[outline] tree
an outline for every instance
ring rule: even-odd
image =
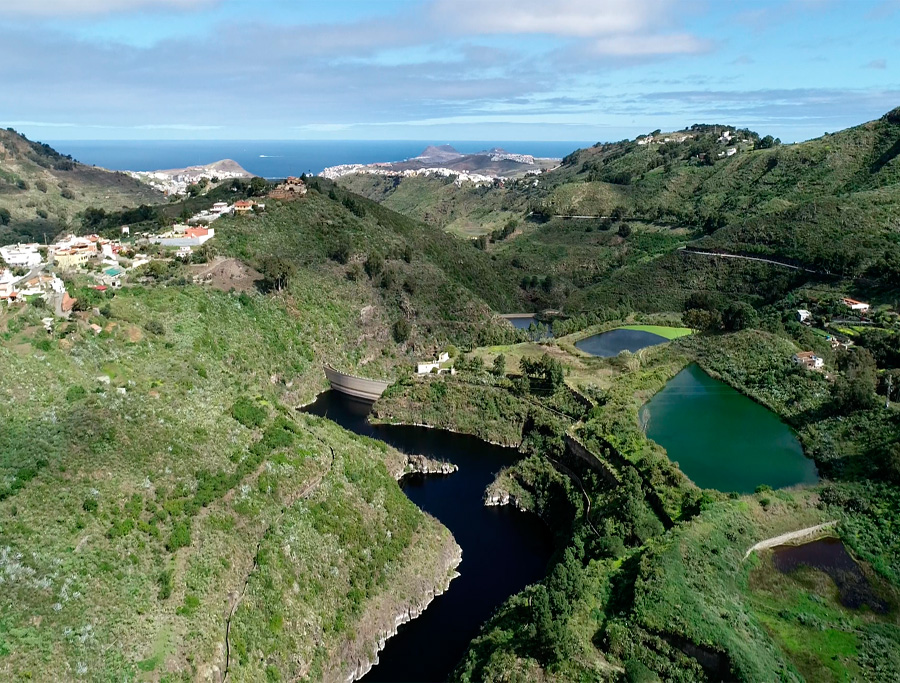
[[[774,147],[776,143],[772,135],[767,135],[760,139],[756,145],[756,149],[766,149]]]
[[[349,260],[352,253],[352,248],[349,241],[346,239],[341,239],[332,249],[329,255],[333,260],[341,264],[346,264]]]
[[[366,273],[370,278],[374,278],[381,273],[384,267],[384,260],[381,254],[377,252],[374,252],[369,254],[364,266]]]
[[[394,323],[392,331],[394,339],[398,344],[406,342],[409,338],[411,333],[411,325],[405,318],[401,318]]]
[[[900,442],[898,442],[889,447],[886,452],[885,463],[885,467],[886,473],[890,480],[900,485]]]
[[[4,207],[0,207],[0,225],[7,225],[10,223],[11,217],[10,211]]]
[[[617,227],[617,233],[620,237],[625,238],[629,237],[631,235],[632,231],[630,224],[624,222],[620,222]]]
[[[721,315],[716,311],[710,311],[697,308],[693,308],[684,312],[682,316],[683,324],[688,327],[696,331],[710,332],[715,331],[721,328],[722,320]]]
[[[697,291],[691,293],[687,298],[683,307],[684,312],[690,309],[702,309],[710,311],[718,310],[719,306],[719,297],[709,292],[703,291]]]
[[[505,376],[506,370],[506,360],[504,354],[500,354],[494,358],[492,366],[492,372],[495,376],[500,377]]]
[[[270,289],[274,289],[279,292],[286,287],[292,277],[296,275],[296,268],[292,262],[280,257],[267,257],[261,263],[260,270],[266,279],[266,283]]]
[[[733,302],[726,307],[722,314],[722,321],[724,329],[728,331],[738,331],[752,327],[757,324],[758,318],[755,308],[744,302]]]
[[[839,375],[832,386],[832,400],[834,408],[838,413],[849,413],[872,408],[876,401],[873,386],[861,375]]]
[[[835,410],[840,413],[846,413],[873,408],[876,402],[875,390],[877,366],[874,358],[870,352],[863,348],[856,348],[841,353],[836,357],[837,365],[841,373],[836,379],[832,387],[832,403]]]
[[[260,196],[266,194],[268,187],[268,182],[264,178],[256,176],[252,178],[250,182],[250,194],[254,196]]]
[[[528,379],[529,390],[533,393],[544,395],[552,395],[563,385],[565,372],[561,362],[545,353],[541,358],[534,360],[523,357],[520,361],[520,372]]]
[[[545,662],[555,661],[557,648],[553,618],[551,610],[548,590],[542,585],[537,585],[531,599],[532,621],[535,627],[537,649],[539,658]]]

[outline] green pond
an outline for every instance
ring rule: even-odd
[[[698,486],[728,492],[750,493],[763,483],[776,488],[817,482],[818,476],[814,462],[804,455],[800,444],[793,431],[774,413],[722,382],[711,377],[696,364],[692,364],[679,373],[641,409],[640,418],[648,436],[667,450],[669,458]]]

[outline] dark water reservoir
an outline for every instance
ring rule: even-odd
[[[641,420],[648,436],[666,449],[670,460],[677,462],[683,472],[699,486],[729,492],[751,493],[762,483],[777,488],[817,482],[818,476],[814,462],[804,456],[801,446],[793,431],[772,412],[724,383],[711,377],[696,364],[692,364],[679,373],[641,409]]]
[[[796,546],[778,546],[773,549],[775,567],[780,573],[788,574],[802,566],[809,567],[827,573],[834,581],[840,594],[840,603],[846,607],[857,609],[867,604],[874,612],[883,613],[887,611],[888,605],[876,596],[866,577],[859,566],[847,551],[840,539],[834,538],[825,538]]]
[[[546,338],[552,338],[553,335],[550,324],[543,324],[543,330],[537,329],[541,324],[534,315],[519,317],[507,317],[506,320],[512,324],[517,329],[528,331],[534,325],[533,333],[531,338],[535,341],[539,341]]]
[[[511,317],[506,319],[516,328],[519,329],[528,329],[530,325],[536,323],[536,318],[533,316],[529,316],[525,317]]]
[[[384,681],[445,681],[482,625],[502,602],[528,585],[543,578],[552,550],[552,533],[536,516],[506,507],[484,507],[483,493],[499,470],[515,462],[519,456],[514,449],[491,445],[474,437],[420,427],[368,424],[369,404],[355,401],[333,391],[322,393],[304,412],[330,418],[350,431],[382,440],[404,452],[446,460],[458,465],[459,471],[448,476],[416,475],[404,478],[400,485],[409,498],[448,527],[463,550],[459,577],[452,581],[447,592],[435,599],[422,615],[402,627],[379,655],[379,663],[362,680],[367,682]]]
[[[664,343],[670,340],[662,336],[642,330],[620,329],[616,329],[589,337],[575,343],[576,348],[592,355],[602,357],[613,357],[626,350],[631,352],[635,352],[643,348]]]

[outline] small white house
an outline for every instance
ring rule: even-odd
[[[850,298],[843,298],[842,301],[847,307],[855,311],[866,312],[870,309],[870,304],[865,302],[858,301]]]
[[[726,151],[726,156],[730,157],[737,153],[737,149],[733,147],[732,148],[728,148]]]
[[[812,316],[811,312],[805,309],[797,309],[797,317],[800,323],[805,323],[812,320]]]
[[[437,360],[428,361],[417,364],[416,374],[428,374],[434,371],[440,373],[442,372],[441,365],[449,361],[450,357],[448,352],[444,351],[438,355]],[[455,372],[451,372],[451,374],[455,374]]]
[[[432,361],[422,363],[418,363],[416,372],[419,374],[428,374],[435,370],[439,372],[440,368],[440,362]]]
[[[804,352],[799,352],[793,356],[793,361],[797,364],[809,370],[821,370],[824,366],[824,360],[811,351]]]

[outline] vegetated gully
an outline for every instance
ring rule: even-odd
[[[520,457],[514,449],[493,445],[472,436],[421,427],[392,425],[372,425],[366,420],[372,404],[357,401],[331,390],[323,393],[303,411],[329,418],[350,431],[381,440],[406,453],[423,455],[456,464],[460,470],[450,475],[409,475],[400,482],[404,492],[416,504],[448,527],[463,551],[458,577],[417,619],[401,627],[378,656],[378,664],[361,680],[367,683],[382,681],[446,681],[482,625],[502,602],[528,585],[542,579],[553,550],[552,533],[537,516],[507,507],[485,507],[483,500],[484,492],[500,469],[515,462]]]

